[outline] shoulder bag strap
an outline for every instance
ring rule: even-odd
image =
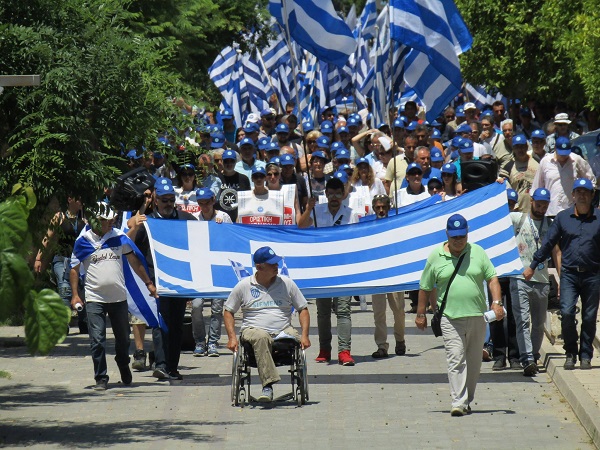
[[[440,311],[440,315],[442,315],[444,311],[450,287],[457,273],[466,254],[466,252],[460,256],[456,266],[455,267],[454,271],[450,279],[439,310]]]

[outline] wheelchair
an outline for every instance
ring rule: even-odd
[[[299,407],[305,404],[309,399],[306,357],[305,351],[296,339],[287,338],[273,340],[272,355],[276,367],[290,366],[289,370],[292,390],[287,394],[274,398],[273,402],[294,399]],[[232,374],[231,397],[232,405],[244,407],[247,402],[256,402],[256,398],[252,397],[250,393],[251,377],[251,368],[257,367],[254,351],[250,343],[240,339],[238,349],[234,354],[232,366]]]

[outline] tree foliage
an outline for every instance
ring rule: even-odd
[[[4,321],[16,311],[22,302],[25,306],[25,325],[27,346],[31,353],[47,354],[55,345],[64,339],[71,314],[58,294],[51,290],[45,289],[39,292],[32,290],[34,279],[26,260],[31,244],[31,236],[28,230],[27,220],[30,212],[36,205],[36,198],[31,189],[16,184],[12,190],[12,195],[0,204],[0,320]]]
[[[474,38],[472,49],[461,56],[461,63],[464,78],[469,82],[497,88],[508,97],[530,98],[551,103],[557,100],[565,100],[574,107],[580,108],[586,105],[600,104],[598,92],[598,76],[590,69],[599,52],[597,30],[600,25],[597,2],[590,0],[517,0],[509,2],[499,2],[495,0],[456,0],[457,5]],[[583,26],[590,34],[579,32]]]
[[[124,148],[138,148],[143,144],[150,148],[155,144],[157,131],[166,129],[171,107],[165,99],[176,84],[176,78],[165,67],[171,52],[170,47],[133,33],[124,24],[135,17],[123,8],[125,2],[118,0],[35,0],[31,2],[0,2],[0,72],[10,74],[41,74],[41,86],[32,88],[6,88],[0,98],[0,146],[2,153],[0,160],[0,197],[5,196],[12,185],[19,182],[33,187],[43,208],[54,194],[64,199],[67,193],[77,193],[90,202],[114,179],[116,163]]]

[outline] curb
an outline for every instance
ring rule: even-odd
[[[547,373],[560,392],[565,398],[575,413],[580,422],[587,432],[592,440],[595,446],[600,449],[600,420],[599,407],[575,375],[570,371],[565,371],[562,367],[564,360],[564,354],[558,353],[556,348],[551,345],[548,341],[544,340],[540,352]]]

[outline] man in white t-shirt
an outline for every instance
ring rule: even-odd
[[[337,318],[338,344],[338,363],[345,366],[354,366],[355,362],[351,355],[351,296],[346,296],[331,298],[318,298],[316,302],[320,352],[316,359],[317,363],[328,363],[331,359],[332,340],[331,321],[332,305],[334,305]],[[334,177],[327,181],[325,192],[328,202],[316,205],[316,200],[313,196],[309,201],[307,207],[298,222],[298,228],[304,228],[312,226],[321,228],[357,223],[357,217],[351,208],[343,204],[347,194],[343,181]],[[316,221],[311,218],[313,211]]]
[[[128,316],[127,293],[123,268],[124,256],[133,270],[145,283],[151,295],[157,297],[156,288],[138,257],[143,257],[133,242],[121,231],[113,228],[115,214],[106,203],[99,202],[96,217],[75,242],[71,263],[70,281],[73,294],[71,304],[74,310],[83,303],[78,294],[80,268],[83,264],[85,275],[85,298],[91,349],[96,384],[93,389],[99,391],[106,390],[109,379],[106,360],[106,316],[109,316],[115,340],[115,360],[118,366],[123,384],[128,386],[132,381],[132,375],[128,365],[130,360],[129,355],[130,333]]]
[[[287,277],[278,275],[278,264],[282,259],[269,247],[261,247],[252,255],[256,270],[255,275],[241,279],[229,295],[225,304],[224,321],[229,340],[227,346],[232,352],[238,349],[238,340],[236,335],[234,314],[241,308],[243,315],[241,330],[241,338],[252,345],[255,355],[259,375],[263,388],[257,400],[263,402],[273,401],[273,390],[272,385],[280,380],[271,352],[273,341],[280,333],[293,337],[300,342],[301,347],[305,349],[311,346],[309,337],[310,319],[307,302],[294,281]],[[292,308],[299,312],[299,320],[301,328],[301,335],[291,325]]]

